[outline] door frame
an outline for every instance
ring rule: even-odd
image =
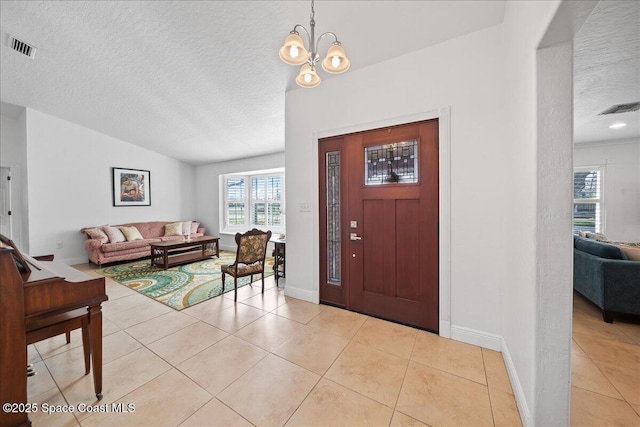
[[[321,139],[351,133],[359,132],[409,123],[434,119],[438,118],[439,124],[439,222],[439,335],[446,338],[451,338],[451,191],[450,162],[451,158],[450,133],[450,106],[444,106],[434,110],[387,119],[352,125],[347,127],[325,130],[312,133],[312,167],[313,185],[310,191],[314,201],[319,199],[319,176],[318,141]],[[320,265],[319,243],[313,247],[313,301],[319,304],[319,289]],[[317,236],[320,228],[319,221],[319,208],[312,212],[313,228]]]

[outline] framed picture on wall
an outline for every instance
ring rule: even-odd
[[[144,170],[131,169],[112,167],[112,182],[113,206],[151,206],[150,193],[150,171]]]

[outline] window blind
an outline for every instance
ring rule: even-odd
[[[602,171],[596,168],[589,170],[579,170],[574,172],[574,189],[573,212],[573,223],[574,233],[583,232],[587,232],[602,233],[602,210]]]

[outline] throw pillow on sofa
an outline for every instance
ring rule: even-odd
[[[164,236],[182,236],[182,226],[183,228],[182,222],[176,222],[174,223],[166,224],[165,227],[165,232]]]
[[[103,230],[109,238],[110,243],[117,243],[126,241],[126,239],[122,232],[117,227],[105,226],[104,225]]]
[[[100,240],[103,244],[109,242],[109,238],[107,235],[101,228],[97,227],[92,227],[94,228],[88,228],[83,231],[92,239],[95,239]]]
[[[185,221],[183,222],[182,233],[184,235],[190,235],[191,233],[191,221]]]
[[[584,237],[598,241],[608,242],[606,241],[608,241],[607,237],[603,234],[601,233],[581,232],[581,233],[585,234],[581,237]]]
[[[196,234],[200,224],[199,222],[191,221],[191,234]]]
[[[125,237],[127,241],[143,240],[144,239],[137,228],[134,226],[123,226],[118,228],[120,229],[120,230]]]

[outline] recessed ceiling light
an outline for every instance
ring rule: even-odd
[[[621,122],[617,122],[619,123],[615,123],[609,126],[609,128],[614,129],[618,129],[626,126],[628,124]]]

